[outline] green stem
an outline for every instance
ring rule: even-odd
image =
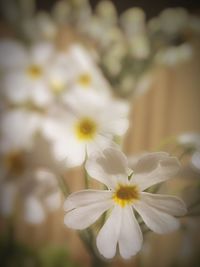
[[[84,166],[84,176],[85,188],[88,189],[89,187],[88,175],[86,170],[85,167],[85,163]]]
[[[61,190],[64,196],[67,197],[70,193],[69,187],[68,186],[63,176],[58,176],[58,182]]]

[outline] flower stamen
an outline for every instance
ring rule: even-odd
[[[6,155],[4,159],[4,163],[6,167],[11,173],[16,174],[18,175],[22,173],[25,167],[24,159],[23,158],[21,153],[17,151],[14,151]]]
[[[89,118],[83,118],[77,123],[75,129],[77,138],[84,141],[93,139],[96,134],[97,130],[97,126],[96,122]]]
[[[85,73],[81,74],[78,78],[78,83],[85,88],[89,87],[91,83],[92,79],[90,75],[91,74]]]
[[[42,68],[38,65],[34,64],[30,66],[29,66],[27,70],[28,74],[31,78],[35,80],[36,79],[40,78],[42,74]]]
[[[113,200],[119,205],[123,207],[136,201],[139,199],[139,191],[137,187],[138,186],[132,185],[120,185],[118,189],[116,191],[113,196]]]

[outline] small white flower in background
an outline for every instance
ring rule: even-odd
[[[43,108],[49,105],[53,102],[55,96],[67,89],[67,85],[69,74],[69,64],[63,64],[58,53],[52,43],[48,42],[37,42],[30,47],[25,47],[22,43],[12,40],[3,40],[0,44],[0,69],[2,73],[2,80],[1,82],[2,92],[9,102],[16,104],[30,103]],[[63,59],[67,62],[68,60],[67,56]]]
[[[192,46],[188,43],[181,44],[183,45],[169,47],[165,49],[160,49],[162,50],[158,51],[155,57],[155,59],[156,63],[163,64],[169,66],[171,66],[182,63],[191,59],[193,54],[193,50]]]
[[[23,213],[26,221],[30,223],[40,223],[45,219],[47,212],[53,211],[59,208],[61,203],[61,194],[55,174],[59,175],[59,171],[62,171],[61,165],[51,160],[51,156],[43,142],[38,144],[35,140],[36,126],[34,119],[30,117],[28,112],[25,113],[21,110],[8,113],[1,124],[3,131],[1,131],[0,148],[0,198],[1,202],[0,207],[0,213],[5,216],[10,216],[15,210],[16,199],[21,202],[23,209]],[[19,121],[21,117],[23,121]]]
[[[57,26],[50,15],[50,14],[47,13],[43,11],[41,11],[36,14],[35,15],[34,17],[26,18],[25,22],[22,25],[22,30],[25,36],[31,40],[31,41],[44,40],[54,40],[58,31]]]
[[[185,133],[177,137],[177,142],[186,149],[192,150],[191,165],[196,171],[200,172],[200,134],[198,133]]]
[[[15,198],[17,191],[16,184],[16,180],[23,175],[24,170],[25,166],[25,159],[22,151],[26,151],[30,150],[33,146],[35,135],[37,133],[40,126],[40,118],[36,115],[34,113],[28,112],[22,109],[23,110],[12,110],[5,112],[1,114],[0,123],[0,172],[1,176],[0,183],[1,190],[0,191],[0,197],[1,203],[0,208],[0,212],[6,216],[11,214],[13,210],[13,206],[15,202]]]
[[[186,9],[182,8],[168,8],[164,10],[163,10],[159,16],[160,26],[161,30],[168,34],[175,35],[179,34],[181,32],[185,29],[186,29],[189,22],[189,15]]]
[[[36,113],[28,111],[24,109],[13,109],[2,112],[0,118],[0,151],[1,153],[5,153],[10,150],[17,151],[17,150],[22,148],[26,150],[26,149],[30,149],[33,145],[35,136],[41,127],[42,123],[42,117],[40,116]]]
[[[38,223],[42,223],[45,219],[48,213],[56,210],[60,207],[61,203],[61,197],[62,197],[60,189],[55,174],[46,169],[42,168],[38,168],[31,173],[21,182],[20,186],[21,198],[21,202],[24,203],[24,217],[27,222],[36,224]]]
[[[101,71],[94,59],[92,54],[87,50],[83,47],[81,45],[75,44],[70,47],[67,51],[68,59],[70,66],[70,87],[74,90],[78,89],[86,91],[89,90],[96,90],[103,93],[108,94],[110,94],[111,90],[109,83],[107,81],[103,75]],[[63,60],[65,58],[64,54],[63,56]]]
[[[121,23],[126,35],[128,39],[130,50],[132,56],[138,59],[144,59],[148,57],[150,52],[150,46],[147,34],[145,18],[145,14],[143,10],[139,8],[131,8],[126,11],[121,15],[120,20]]]
[[[84,190],[71,194],[66,200],[64,204],[64,208],[67,213],[64,219],[66,225],[74,229],[84,229],[88,227],[93,223],[106,211],[111,209],[110,213],[105,223],[98,234],[96,243],[99,251],[105,258],[111,258],[115,255],[118,244],[120,254],[124,258],[129,258],[137,253],[141,248],[143,240],[142,233],[134,214],[133,209],[138,212],[148,227],[155,232],[161,234],[167,233],[178,229],[180,221],[173,216],[183,216],[187,211],[184,202],[180,199],[174,196],[155,194],[151,194],[143,191],[155,184],[165,181],[175,175],[179,169],[179,163],[176,158],[170,156],[165,152],[150,153],[140,157],[131,170],[126,157],[122,153],[115,149],[109,148],[100,153],[93,154],[86,163],[86,169],[90,176],[101,182],[107,186],[109,190]]]
[[[128,127],[128,104],[125,102],[115,100],[103,94],[99,94],[93,91],[84,92],[81,90],[75,90],[75,91],[67,94],[64,101],[66,102],[68,110],[64,113],[58,112],[58,114],[53,116],[45,121],[43,126],[44,130],[44,134],[48,139],[52,141],[52,145],[54,153],[57,159],[61,160],[65,159],[70,167],[81,165],[85,161],[86,156],[97,150],[101,150],[111,145],[114,136],[122,136],[126,131]]]

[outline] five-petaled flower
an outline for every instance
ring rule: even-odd
[[[146,154],[140,157],[137,162],[134,162],[134,166],[130,166],[127,159],[122,152],[112,148],[107,148],[101,153],[96,153],[86,161],[86,169],[90,176],[101,182],[107,186],[109,190],[84,190],[71,194],[66,200],[64,204],[64,208],[67,213],[64,219],[65,224],[71,228],[80,230],[88,227],[98,219],[105,211],[110,210],[110,213],[105,223],[98,234],[96,244],[99,251],[105,258],[110,258],[114,257],[118,243],[120,255],[124,258],[129,258],[137,253],[141,248],[143,239],[141,230],[134,213],[133,210],[137,211],[147,226],[156,233],[163,234],[176,230],[179,226],[179,220],[173,216],[183,216],[186,212],[186,206],[182,200],[174,196],[147,193],[142,191],[156,184],[164,181],[174,176],[179,169],[179,163],[177,159],[163,152],[152,153]]]
[[[122,136],[126,131],[128,127],[128,112],[129,108],[126,102],[115,100],[102,93],[102,94],[92,91],[88,92],[84,92],[80,90],[76,90],[73,92],[69,92],[64,100],[67,106],[67,112],[60,113],[55,113],[44,122],[44,134],[52,142],[52,149],[56,158],[59,160],[66,160],[68,168],[80,165],[84,162],[86,155],[90,155],[97,150],[102,150],[112,145],[113,147],[113,136]]]

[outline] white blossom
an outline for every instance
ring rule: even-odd
[[[135,216],[134,209],[138,212],[147,226],[156,233],[163,234],[176,230],[179,226],[179,220],[173,216],[183,216],[186,212],[186,208],[184,202],[180,199],[174,196],[156,194],[152,194],[144,191],[151,186],[167,180],[176,174],[179,169],[179,163],[177,159],[163,152],[151,153],[141,156],[131,170],[126,157],[122,153],[115,149],[109,148],[100,153],[93,154],[86,163],[86,169],[90,176],[107,186],[108,190],[95,190],[89,189],[73,193],[67,198],[64,204],[64,208],[67,213],[65,216],[64,221],[67,226],[74,229],[83,229],[88,227],[98,219],[105,211],[110,210],[109,216],[98,234],[96,242],[99,252],[106,258],[110,258],[114,257],[118,245],[120,254],[124,258],[129,258],[137,253],[141,248],[143,239],[141,230]]]
[[[128,105],[124,102],[115,100],[103,94],[99,94],[92,91],[85,92],[76,90],[76,91],[69,93],[65,99],[68,108],[66,112],[57,114],[46,120],[43,126],[44,128],[44,134],[52,143],[53,150],[56,158],[61,160],[65,159],[69,167],[70,166],[77,166],[82,164],[86,158],[86,154],[89,155],[94,151],[103,149],[111,145],[114,136],[122,136],[126,131],[128,127]]]

